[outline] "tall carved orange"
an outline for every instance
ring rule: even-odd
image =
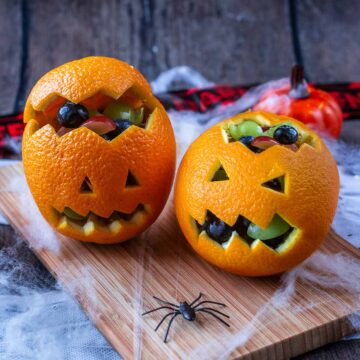
[[[24,120],[26,124],[23,140],[23,162],[26,178],[33,196],[43,216],[56,229],[63,234],[78,240],[100,243],[114,243],[123,241],[138,235],[152,224],[163,209],[171,188],[175,169],[175,141],[171,124],[163,107],[154,96],[149,85],[142,75],[133,67],[117,59],[102,57],[89,57],[67,63],[45,74],[33,88],[27,100],[24,113]],[[83,105],[93,112],[102,111],[106,105],[121,100],[136,107],[139,102],[145,108],[146,120],[143,127],[131,126],[109,142],[90,129],[83,126],[79,127],[59,136],[57,132],[60,127],[56,117],[58,111],[65,101]],[[70,209],[76,216],[67,216],[65,209]]]

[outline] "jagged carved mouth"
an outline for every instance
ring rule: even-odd
[[[56,214],[58,219],[57,228],[59,229],[72,228],[88,236],[96,231],[107,232],[114,235],[120,233],[122,228],[128,224],[140,225],[145,219],[150,210],[149,205],[144,204],[140,204],[130,213],[115,211],[107,218],[102,217],[91,211],[87,215],[83,216],[77,213],[69,207],[67,207],[61,212],[60,212],[54,208],[53,209]]]
[[[287,247],[287,244],[298,234],[299,230],[291,225],[284,219],[280,215],[276,214],[266,229],[262,229],[239,214],[237,221],[232,226],[226,223],[208,210],[206,216],[204,223],[200,224],[194,219],[199,236],[205,234],[210,239],[221,245],[226,249],[236,234],[250,247],[254,245],[259,241],[263,242],[268,247],[275,251],[280,252]]]

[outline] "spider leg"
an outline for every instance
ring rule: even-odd
[[[195,309],[199,306],[206,303],[209,304],[221,305],[220,306],[226,307],[226,304],[218,302],[205,300],[206,301],[202,301],[195,306],[194,309]]]
[[[155,296],[153,296],[154,299],[161,303],[168,305],[170,305],[177,308],[179,307],[178,305],[171,303],[167,301],[162,300]]]
[[[203,312],[211,315],[214,317],[226,326],[229,327],[230,327],[230,325],[218,316],[215,314],[207,310],[203,309],[198,309],[199,312]]]
[[[201,298],[203,294],[200,292],[198,296],[190,305],[191,308],[200,298]]]
[[[230,318],[230,316],[213,308],[209,308],[205,307],[204,308],[196,309],[195,311],[205,310],[212,311],[223,316],[227,318]]]
[[[164,309],[169,309],[174,311],[178,310],[172,307],[166,306],[162,306],[145,312],[141,314],[143,315],[142,316],[146,315],[159,310]]]
[[[165,320],[165,319],[171,315],[177,314],[179,312],[177,311],[173,311],[175,312],[171,312],[164,316],[162,319],[158,324],[155,329],[155,331],[157,331],[161,325]]]
[[[176,317],[177,316],[181,313],[180,312],[176,312],[170,320],[168,325],[167,328],[166,333],[164,339],[164,343],[168,342],[167,341],[167,339],[170,329],[170,328],[172,324],[172,323]]]

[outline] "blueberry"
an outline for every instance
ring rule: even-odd
[[[252,144],[251,143],[255,138],[255,136],[241,136],[239,139],[239,141],[243,144],[248,147]]]
[[[222,243],[227,241],[230,237],[232,233],[232,228],[214,215],[210,216],[209,216],[205,224],[205,230],[209,237],[210,237],[217,242],[221,244]]]
[[[251,145],[251,143],[255,138],[255,136],[241,136],[239,139],[240,142],[246,146],[251,150],[256,153],[261,152],[262,150],[256,147]]]
[[[122,119],[118,119],[114,121],[116,126],[116,129],[110,132],[103,135],[102,137],[107,140],[109,141],[113,139],[119,135],[131,126],[134,124],[131,121]]]
[[[283,125],[278,127],[275,131],[273,136],[275,140],[279,142],[281,144],[290,145],[288,144],[293,144],[297,141],[298,137],[298,133],[297,131],[294,127],[287,125]]]
[[[127,129],[134,124],[131,121],[122,119],[117,119],[116,121],[115,119],[116,128],[117,132],[118,130],[120,134],[121,133]]]
[[[89,113],[85,106],[71,102],[72,101],[68,101],[58,110],[57,119],[61,126],[69,128],[77,128],[85,121],[89,118]]]

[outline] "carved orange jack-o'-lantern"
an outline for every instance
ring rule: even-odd
[[[131,66],[119,60],[103,57],[90,57],[64,64],[44,75],[33,88],[27,100],[24,115],[26,126],[23,139],[23,161],[26,178],[33,196],[42,214],[49,223],[64,235],[83,241],[102,243],[114,243],[126,240],[139,234],[152,224],[161,211],[167,199],[172,183],[175,166],[175,142],[171,124],[163,107],[153,95],[150,86],[139,72]],[[75,127],[73,121],[79,115],[85,114],[83,123]],[[131,123],[133,114],[141,114],[141,121]],[[114,106],[117,111],[114,120],[104,116],[114,113]],[[74,117],[74,109],[79,113]],[[59,120],[64,121],[61,127]]]
[[[290,118],[262,112],[246,112],[217,124],[204,133],[190,146],[181,163],[177,177],[175,191],[175,205],[178,221],[185,236],[196,252],[211,263],[232,273],[249,276],[264,276],[282,272],[298,264],[318,248],[328,231],[334,215],[338,197],[339,182],[336,164],[329,151],[319,137],[300,122]]]

